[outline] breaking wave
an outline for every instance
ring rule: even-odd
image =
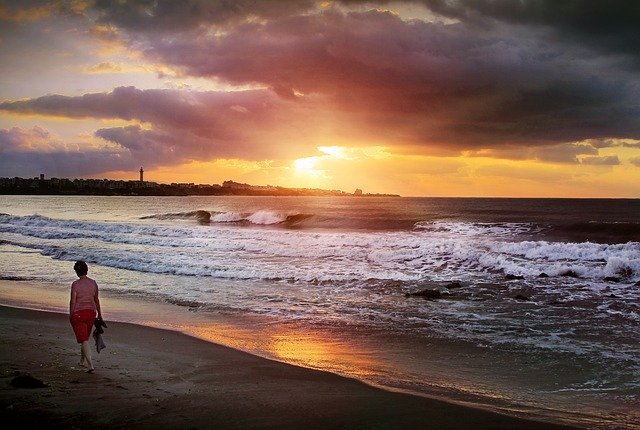
[[[287,215],[269,211],[260,211],[245,215],[233,212],[215,213],[195,211],[150,216],[143,219],[210,219],[206,226],[186,223],[110,222],[53,219],[38,215],[22,216],[0,215],[0,231],[3,243],[35,249],[56,259],[69,260],[82,257],[103,265],[144,272],[179,274],[229,279],[288,279],[306,281],[339,281],[365,279],[412,281],[428,277],[434,279],[466,278],[491,275],[497,278],[509,274],[534,278],[543,273],[552,276],[563,276],[569,272],[581,280],[601,281],[608,276],[631,280],[640,279],[640,243],[605,244],[589,242],[558,242],[530,239],[537,230],[536,226],[515,223],[491,224],[445,222],[425,223],[410,231],[367,232],[313,231],[298,230],[295,226],[305,223],[312,215],[299,214]],[[220,227],[229,223],[256,226],[252,228],[229,229]],[[263,229],[258,226],[287,226],[283,229]]]
[[[194,219],[202,223],[206,223],[210,222],[211,217],[211,213],[207,211],[201,210],[195,210],[197,211],[182,212],[176,213],[158,214],[146,216],[141,217],[140,219],[157,219],[162,220],[185,219]]]
[[[266,210],[260,210],[252,213],[246,214],[235,212],[211,212],[204,210],[193,211],[177,213],[157,214],[140,217],[140,219],[177,220],[195,220],[203,224],[212,223],[237,223],[259,225],[274,225],[281,224],[285,226],[293,226],[314,216],[310,214],[287,214]]]

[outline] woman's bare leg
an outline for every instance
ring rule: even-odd
[[[89,371],[93,371],[94,369],[91,358],[91,353],[89,341],[84,341],[81,345],[81,364],[85,362],[85,367],[89,367]]]

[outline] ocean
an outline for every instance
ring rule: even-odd
[[[0,279],[40,285],[46,289],[65,291],[73,280],[72,261],[85,259],[104,296],[157,302],[183,311],[173,327],[266,357],[354,377],[371,384],[518,415],[597,428],[640,428],[640,199],[519,199],[344,197],[184,197],[24,196],[0,196]],[[191,319],[215,323],[215,335],[192,329]],[[440,298],[430,300],[410,294],[427,289],[439,291]],[[229,324],[240,329],[223,334]]]

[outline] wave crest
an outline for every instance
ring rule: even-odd
[[[266,225],[277,224],[284,222],[286,220],[286,216],[282,214],[275,212],[263,210],[255,212],[246,218],[249,221],[254,224]]]
[[[289,214],[268,210],[259,210],[255,212],[245,214],[231,211],[229,212],[212,212],[204,210],[195,211],[147,215],[139,218],[145,220],[149,219],[168,220],[190,220],[194,219],[203,224],[214,223],[234,223],[258,225],[277,225],[281,224],[286,227],[297,227],[302,222],[314,216],[313,215],[297,213],[293,214]]]
[[[157,214],[145,216],[140,217],[140,219],[158,219],[162,220],[181,219],[195,219],[199,222],[206,223],[210,222],[211,214],[210,212],[203,210],[195,210],[197,211],[181,212],[175,213]]]

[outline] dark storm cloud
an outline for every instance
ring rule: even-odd
[[[476,151],[470,151],[466,155],[518,160],[534,160],[552,163],[575,164],[580,163],[579,156],[588,155],[593,157],[586,157],[594,159],[594,163],[584,163],[587,164],[596,164],[597,160],[598,150],[590,144],[578,143],[569,143],[565,144],[550,145],[534,147],[526,147],[518,146]]]
[[[232,32],[214,36],[207,32],[163,39],[148,38],[142,46],[148,58],[179,68],[189,75],[220,78],[236,84],[258,83],[268,85],[283,97],[292,97],[296,92],[323,95],[328,106],[344,118],[367,126],[371,135],[397,139],[404,144],[436,143],[464,148],[511,143],[538,144],[578,141],[589,138],[640,137],[640,91],[637,79],[611,68],[611,64],[597,58],[568,54],[564,50],[517,34],[506,36],[477,30],[462,23],[450,25],[415,21],[407,22],[390,13],[377,11],[344,14],[333,10],[315,14],[290,16],[263,22],[249,22],[236,26]]]
[[[567,76],[567,80],[553,80],[542,84],[540,88],[528,88],[524,85],[494,103],[485,101],[479,109],[478,115],[467,124],[455,123],[448,130],[459,137],[468,137],[486,145],[495,142],[534,144],[581,141],[586,139],[627,138],[636,138],[640,132],[638,93],[637,85],[603,78],[590,77],[584,78],[578,75]],[[497,90],[494,95],[500,94]]]
[[[254,159],[277,157],[284,146],[310,150],[333,139],[361,144],[381,143],[399,150],[421,152],[521,148],[501,152],[553,162],[577,162],[577,155],[597,155],[597,149],[612,139],[640,139],[640,78],[615,57],[605,55],[607,51],[631,58],[636,53],[626,46],[639,32],[631,23],[638,7],[617,1],[607,3],[584,1],[420,1],[437,14],[459,20],[452,24],[403,19],[394,13],[378,10],[348,11],[352,3],[362,8],[368,2],[340,2],[345,8],[322,8],[318,2],[255,1],[135,1],[124,2],[96,1],[93,6],[96,22],[106,24],[110,37],[118,37],[153,62],[169,66],[186,76],[202,77],[240,85],[261,85],[272,90],[221,92],[188,92],[116,88],[112,93],[90,94],[80,97],[50,96],[0,103],[0,109],[11,112],[84,118],[113,118],[142,121],[151,127],[102,129],[96,134],[134,153],[140,148],[152,148],[166,159],[241,156]],[[573,145],[588,139],[599,142],[592,145]],[[395,2],[380,2],[392,10]]]
[[[488,27],[504,23],[516,25],[537,27],[555,32],[557,36],[569,41],[612,52],[624,53],[638,59],[640,55],[637,48],[640,38],[640,2],[624,0],[573,0],[569,1],[543,0],[409,0],[403,3],[421,3],[437,14],[463,22]],[[236,23],[251,17],[268,19],[299,14],[318,9],[321,2],[309,0],[292,1],[272,0],[255,1],[241,0],[232,1],[222,0],[135,0],[124,2],[117,2],[109,0],[97,0],[93,6],[100,14],[99,21],[115,25],[136,32],[147,31],[155,33],[166,31],[189,31],[200,25]],[[375,3],[359,0],[341,0],[332,3],[348,6],[365,6],[374,7]],[[396,4],[404,2],[382,1],[377,3],[392,8]]]
[[[537,26],[554,31],[558,37],[568,38],[568,41],[599,49],[605,53],[620,53],[634,57],[636,66],[640,66],[640,52],[637,47],[640,42],[640,2],[624,0],[573,0],[569,1],[547,0],[475,0],[471,1],[457,0],[423,0],[422,2],[435,12],[451,18],[487,24],[485,20],[490,19],[500,22],[530,26]]]
[[[110,0],[97,0],[94,5],[95,9],[101,13],[99,21],[115,25],[134,32],[146,31],[155,33],[167,31],[189,31],[202,24],[216,24],[220,25],[231,22],[237,22],[250,17],[270,18],[309,10],[315,6],[317,2],[310,0],[289,1],[275,0],[133,0],[123,2],[118,2]]]

